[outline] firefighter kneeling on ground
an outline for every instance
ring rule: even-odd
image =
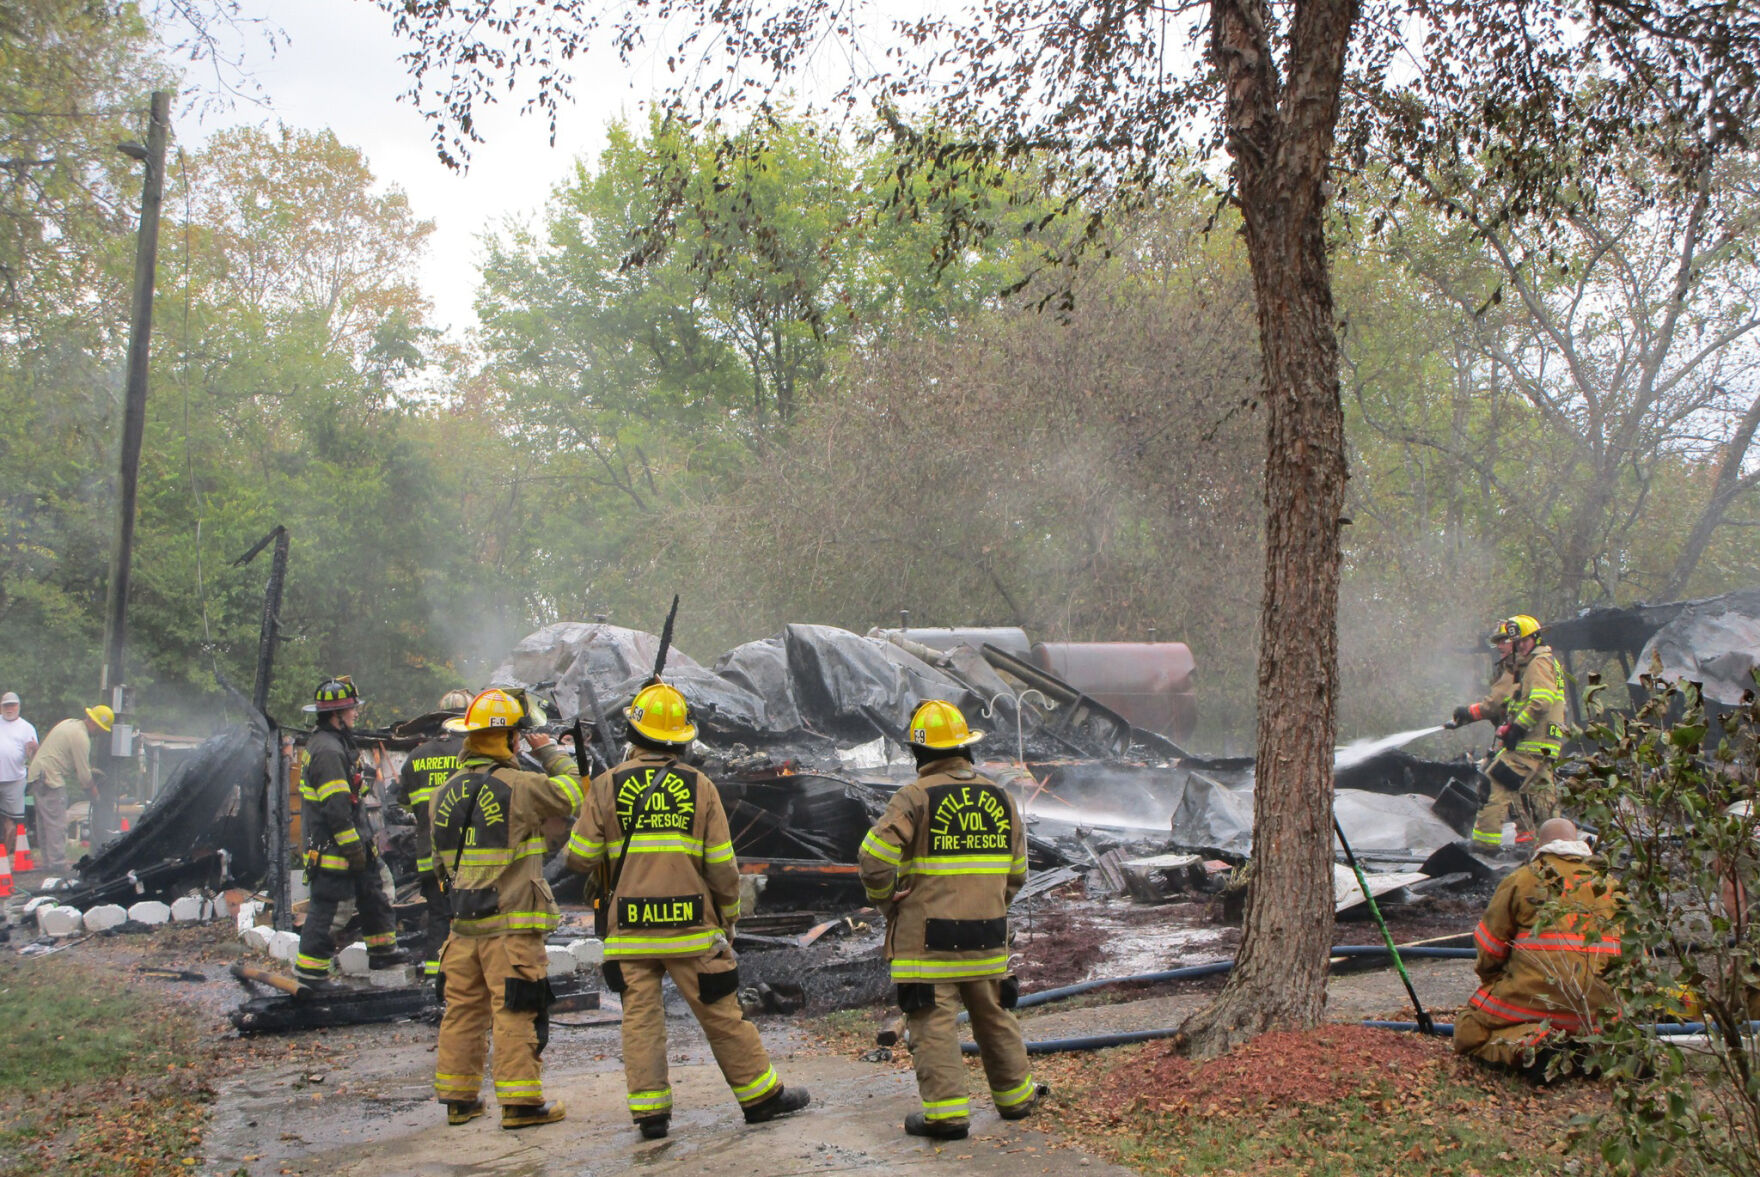
[[[1454,1023],[1453,1050],[1486,1063],[1519,1069],[1544,1068],[1547,1052],[1563,1046],[1558,1036],[1593,1030],[1598,1017],[1612,1007],[1612,992],[1601,977],[1621,955],[1617,886],[1598,862],[1572,822],[1562,817],[1542,822],[1533,859],[1504,877],[1475,931],[1478,975],[1483,983]]]
[[[450,928],[450,911],[447,898],[435,871],[429,818],[431,797],[456,772],[464,737],[445,730],[414,748],[403,765],[393,798],[415,817],[416,867],[425,908],[422,972],[429,980],[438,976],[440,952]],[[465,690],[452,690],[439,700],[439,710],[456,717],[464,714],[473,697]]]
[[[736,996],[740,980],[731,941],[740,909],[739,874],[725,812],[713,781],[680,758],[697,733],[682,693],[657,680],[641,689],[626,712],[632,756],[594,779],[568,845],[567,867],[582,874],[602,868],[606,984],[622,1001],[622,1051],[631,1117],[646,1140],[667,1136],[672,1108],[661,981],[668,974],[696,1017],[748,1124],[762,1123],[808,1106],[807,1089],[783,1086],[753,1025],[744,1018]]]
[[[459,768],[430,799],[434,864],[450,898],[451,932],[441,953],[440,991],[445,1007],[437,1043],[435,1094],[447,1107],[449,1125],[465,1124],[486,1110],[479,1095],[487,1037],[493,1033],[492,1076],[505,1130],[557,1122],[566,1115],[562,1104],[544,1102],[540,1058],[548,1037],[549,984],[545,937],[559,925],[560,910],[543,875],[547,821],[571,819],[581,806],[582,787],[571,758],[546,735],[523,727],[540,725],[543,719],[514,691],[491,688],[476,695],[462,717],[446,721],[447,729],[465,734]],[[517,768],[517,742],[522,738],[545,769],[540,773]]]
[[[1560,668],[1549,646],[1540,644],[1540,623],[1530,615],[1516,615],[1500,623],[1488,639],[1500,654],[1499,673],[1485,699],[1454,709],[1450,727],[1460,727],[1483,719],[1494,723],[1500,748],[1484,771],[1490,795],[1476,815],[1472,837],[1475,849],[1498,851],[1509,857],[1521,859],[1531,847],[1535,824],[1557,814],[1552,784],[1552,766],[1562,747],[1565,720],[1564,693]],[[1514,823],[1514,842],[1504,844],[1505,823]]]
[[[907,1022],[922,1108],[906,1116],[906,1133],[941,1140],[961,1140],[968,1135],[970,1113],[956,1017],[960,1003],[967,1009],[995,1106],[1004,1120],[1024,1119],[1049,1090],[1031,1077],[1021,1030],[1012,1010],[1018,990],[1008,971],[1007,910],[1027,878],[1025,833],[1017,805],[1005,790],[974,770],[970,749],[984,734],[970,731],[962,714],[952,703],[934,699],[920,704],[910,722],[908,740],[917,761],[919,777],[896,792],[882,818],[862,842],[858,867],[867,895],[886,915],[885,952]]]
[[[377,970],[407,963],[407,955],[397,948],[395,916],[376,869],[371,833],[361,804],[367,783],[351,733],[362,702],[349,676],[337,676],[320,683],[305,711],[317,714],[317,728],[305,745],[300,786],[302,823],[305,831],[307,877],[311,891],[295,963],[295,973],[303,989],[310,991],[327,987],[335,948],[334,919],[338,904],[351,899],[356,903],[368,952],[369,967]]]

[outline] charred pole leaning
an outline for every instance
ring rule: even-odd
[[[650,681],[656,683],[662,681],[663,671],[670,647],[680,600],[679,595],[675,594],[662,628],[654,669]]]

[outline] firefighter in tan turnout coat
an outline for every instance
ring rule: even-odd
[[[1032,1080],[1020,1027],[1012,1011],[1017,991],[1008,968],[1007,910],[1027,876],[1024,826],[1013,798],[974,769],[969,747],[981,739],[951,702],[932,700],[920,704],[910,722],[909,741],[917,760],[919,777],[896,792],[882,818],[863,840],[858,867],[868,897],[886,913],[885,952],[908,1025],[922,1108],[904,1121],[908,1134],[948,1140],[967,1137],[970,1113],[956,1019],[960,1004],[967,1009],[995,1106],[1004,1119],[1025,1118],[1047,1089]]]
[[[645,1139],[666,1137],[672,1110],[661,981],[668,974],[698,1020],[747,1123],[761,1123],[806,1107],[810,1097],[805,1088],[783,1086],[753,1025],[744,1018],[736,996],[740,978],[730,940],[740,909],[739,875],[725,813],[717,789],[707,776],[678,758],[697,734],[682,693],[656,680],[640,690],[625,713],[633,756],[592,780],[582,812],[569,839],[567,865],[576,872],[599,872],[604,902],[605,982],[623,1000],[622,1043],[629,1112]]]
[[[1592,1028],[1597,1017],[1611,1005],[1611,992],[1601,978],[1621,953],[1617,885],[1591,858],[1591,851],[1569,819],[1555,818],[1542,824],[1534,859],[1504,877],[1476,930],[1477,972],[1483,983],[1455,1022],[1453,1050],[1490,1063],[1519,1068],[1533,1064],[1552,1031],[1567,1034]]]
[[[487,1035],[493,1035],[492,1077],[504,1128],[516,1129],[563,1120],[563,1105],[544,1101],[539,1058],[547,1042],[549,991],[545,937],[558,926],[560,912],[543,873],[546,822],[571,819],[582,804],[582,788],[570,757],[544,734],[520,728],[542,722],[514,692],[491,688],[473,698],[463,717],[446,721],[447,729],[466,733],[458,770],[432,794],[430,812],[435,868],[449,895],[452,924],[440,958],[440,986],[445,1006],[437,1048],[435,1092],[448,1108],[448,1124],[465,1124],[486,1110],[479,1095]],[[515,741],[522,737],[544,766],[543,774],[517,768]]]
[[[1496,627],[1489,639],[1500,655],[1500,674],[1483,700],[1455,708],[1450,726],[1459,727],[1482,719],[1494,722],[1500,749],[1483,772],[1489,783],[1489,797],[1476,816],[1472,837],[1476,849],[1496,850],[1500,847],[1504,822],[1515,822],[1522,855],[1530,848],[1534,824],[1557,814],[1552,784],[1552,765],[1561,752],[1566,716],[1562,672],[1550,647],[1540,643],[1540,623],[1528,614],[1507,618]]]

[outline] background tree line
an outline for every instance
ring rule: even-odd
[[[503,226],[486,239],[476,336],[440,337],[412,277],[428,229],[355,151],[324,132],[239,130],[173,159],[167,189],[132,617],[134,677],[149,727],[213,723],[216,678],[249,683],[265,568],[229,564],[277,522],[294,536],[274,711],[289,717],[320,674],[354,672],[381,719],[425,709],[446,686],[475,683],[519,635],[549,621],[598,616],[651,629],[671,591],[685,593],[680,644],[701,658],[799,619],[865,629],[909,608],[915,624],[1020,624],[1042,638],[1187,640],[1201,666],[1205,747],[1250,747],[1261,553],[1262,406],[1252,287],[1234,215],[1203,188],[1168,184],[1133,217],[1109,222],[1062,303],[1043,269],[1091,225],[1084,211],[993,173],[904,180],[888,154],[781,109],[758,129],[620,125],[530,225]],[[1585,606],[1696,595],[1758,582],[1753,158],[1739,151],[1674,185],[1649,155],[1634,152],[1629,177],[1544,234],[1504,215],[1514,194],[1473,156],[1416,170],[1392,153],[1369,159],[1334,211],[1332,235],[1352,469],[1340,646],[1345,736],[1429,723],[1470,684],[1472,662],[1436,656],[1474,646],[1487,620],[1522,607],[1552,617]],[[137,174],[109,144],[138,136],[145,91],[166,80],[146,27],[129,6],[33,0],[0,11],[0,530],[0,678],[24,691],[33,716],[69,714],[96,687]],[[873,210],[963,200],[986,230],[952,248],[918,218]]]

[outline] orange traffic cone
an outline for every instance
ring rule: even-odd
[[[24,824],[20,824],[17,828],[17,833],[14,857],[16,869],[21,872],[31,871],[35,869],[27,834]]]
[[[0,846],[0,898],[13,896],[13,875],[10,860],[5,853],[4,848]]]

